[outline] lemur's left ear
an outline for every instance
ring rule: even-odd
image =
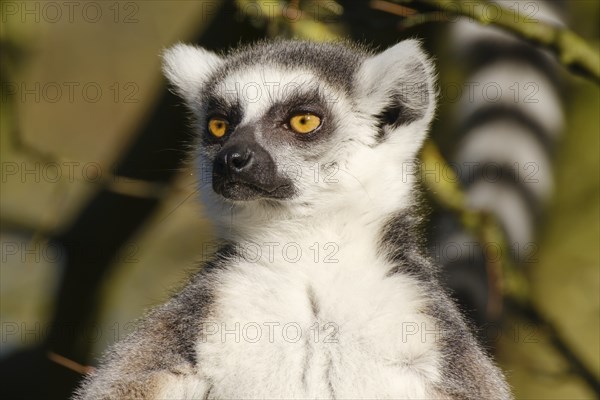
[[[361,66],[357,76],[356,85],[363,111],[375,117],[381,121],[382,131],[387,132],[409,126],[416,130],[415,134],[425,136],[426,130],[433,117],[436,103],[436,93],[434,87],[435,74],[432,64],[417,40],[405,40],[384,51],[365,60]]]
[[[216,54],[203,48],[179,43],[164,51],[163,54],[163,71],[165,75],[180,96],[186,101],[189,106],[193,106],[201,92],[202,87],[207,81],[211,73],[222,63],[222,59]]]

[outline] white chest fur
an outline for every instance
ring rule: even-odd
[[[218,284],[211,313],[203,323],[204,334],[197,345],[201,374],[212,385],[209,398],[435,398],[432,387],[439,379],[438,365],[440,354],[437,348],[439,336],[431,319],[423,313],[427,302],[414,278],[399,274],[386,276],[391,266],[373,253],[331,242],[288,242],[289,246],[272,244],[261,247],[262,256],[251,261],[241,260],[231,269],[224,272]]]

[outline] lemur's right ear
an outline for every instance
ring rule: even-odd
[[[167,78],[174,87],[177,93],[190,105],[194,104],[200,94],[202,86],[205,84],[210,74],[222,63],[222,59],[216,54],[203,48],[179,43],[167,49],[163,53],[163,72]]]

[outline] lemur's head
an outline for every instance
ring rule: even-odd
[[[359,46],[339,43],[322,44],[299,41],[264,42],[219,55],[198,47],[178,44],[164,53],[164,72],[192,112],[200,140],[199,155],[202,181],[208,200],[234,207],[301,209],[314,211],[324,206],[345,207],[344,203],[369,202],[372,207],[398,207],[410,189],[412,162],[423,141],[435,107],[432,66],[416,40],[406,40],[376,55]]]

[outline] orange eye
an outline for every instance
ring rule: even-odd
[[[209,130],[212,135],[218,138],[224,136],[228,129],[229,125],[227,121],[223,119],[218,117],[214,117],[209,120],[208,127]]]
[[[313,131],[319,127],[321,123],[321,119],[316,115],[307,113],[308,114],[299,114],[292,117],[289,121],[289,125],[294,132],[301,134],[305,134],[309,133]]]

